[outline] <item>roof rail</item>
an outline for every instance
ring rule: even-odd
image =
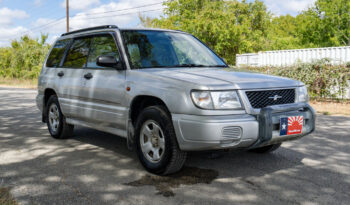
[[[115,25],[102,25],[104,26],[91,27],[77,30],[65,33],[64,33],[60,36],[64,36],[72,34],[77,33],[88,31],[96,30],[100,29],[113,28],[119,28]]]

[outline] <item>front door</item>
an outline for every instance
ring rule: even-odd
[[[109,127],[115,130],[113,131],[124,136],[126,127],[126,122],[128,111],[125,104],[125,79],[126,75],[125,70],[118,71],[114,68],[103,67],[96,65],[96,59],[100,56],[113,56],[118,59],[120,59],[120,55],[113,35],[109,34],[103,34],[99,35],[95,35],[92,40],[86,68],[84,72],[84,88],[81,95],[84,99],[85,103],[84,112],[85,121],[92,123],[94,123],[94,126],[104,128]]]

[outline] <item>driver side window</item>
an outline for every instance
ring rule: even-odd
[[[116,58],[117,59],[119,59],[119,52],[113,37],[110,35],[103,35],[99,36],[96,36],[93,38],[88,59],[87,66],[87,67],[92,68],[102,68],[102,67],[97,65],[96,63],[96,59],[100,56],[112,56]]]

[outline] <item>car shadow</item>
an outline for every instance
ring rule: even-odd
[[[230,151],[216,157],[206,152],[190,152],[183,170],[176,175],[161,177],[149,174],[140,164],[135,153],[127,149],[126,140],[114,135],[77,126],[72,138],[65,140],[57,140],[50,137],[46,125],[41,122],[41,116],[34,103],[35,93],[21,90],[13,90],[4,94],[0,91],[0,187],[8,187],[14,197],[21,204],[114,204],[118,203],[131,204],[151,204],[155,202],[162,204],[296,204],[316,203],[321,204],[334,204],[350,201],[348,190],[350,190],[350,149],[350,139],[348,131],[350,124],[350,118],[339,116],[318,116],[316,132],[299,140],[284,143],[281,148],[270,154],[259,154],[243,151]]]

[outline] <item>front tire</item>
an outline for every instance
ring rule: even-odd
[[[257,153],[269,153],[274,151],[278,149],[281,145],[281,143],[277,143],[279,144],[274,144],[266,146],[253,149],[249,150],[249,151]]]
[[[151,106],[144,109],[140,114],[137,121],[135,134],[137,153],[140,161],[147,171],[160,175],[166,175],[174,173],[181,170],[185,162],[187,154],[186,152],[180,150],[177,141],[171,118],[167,112],[165,107],[161,106]]]
[[[74,126],[67,123],[65,118],[61,111],[61,109],[58,101],[57,96],[51,96],[48,101],[46,108],[46,121],[48,128],[49,131],[52,137],[56,139],[65,139],[71,137],[73,134]]]

